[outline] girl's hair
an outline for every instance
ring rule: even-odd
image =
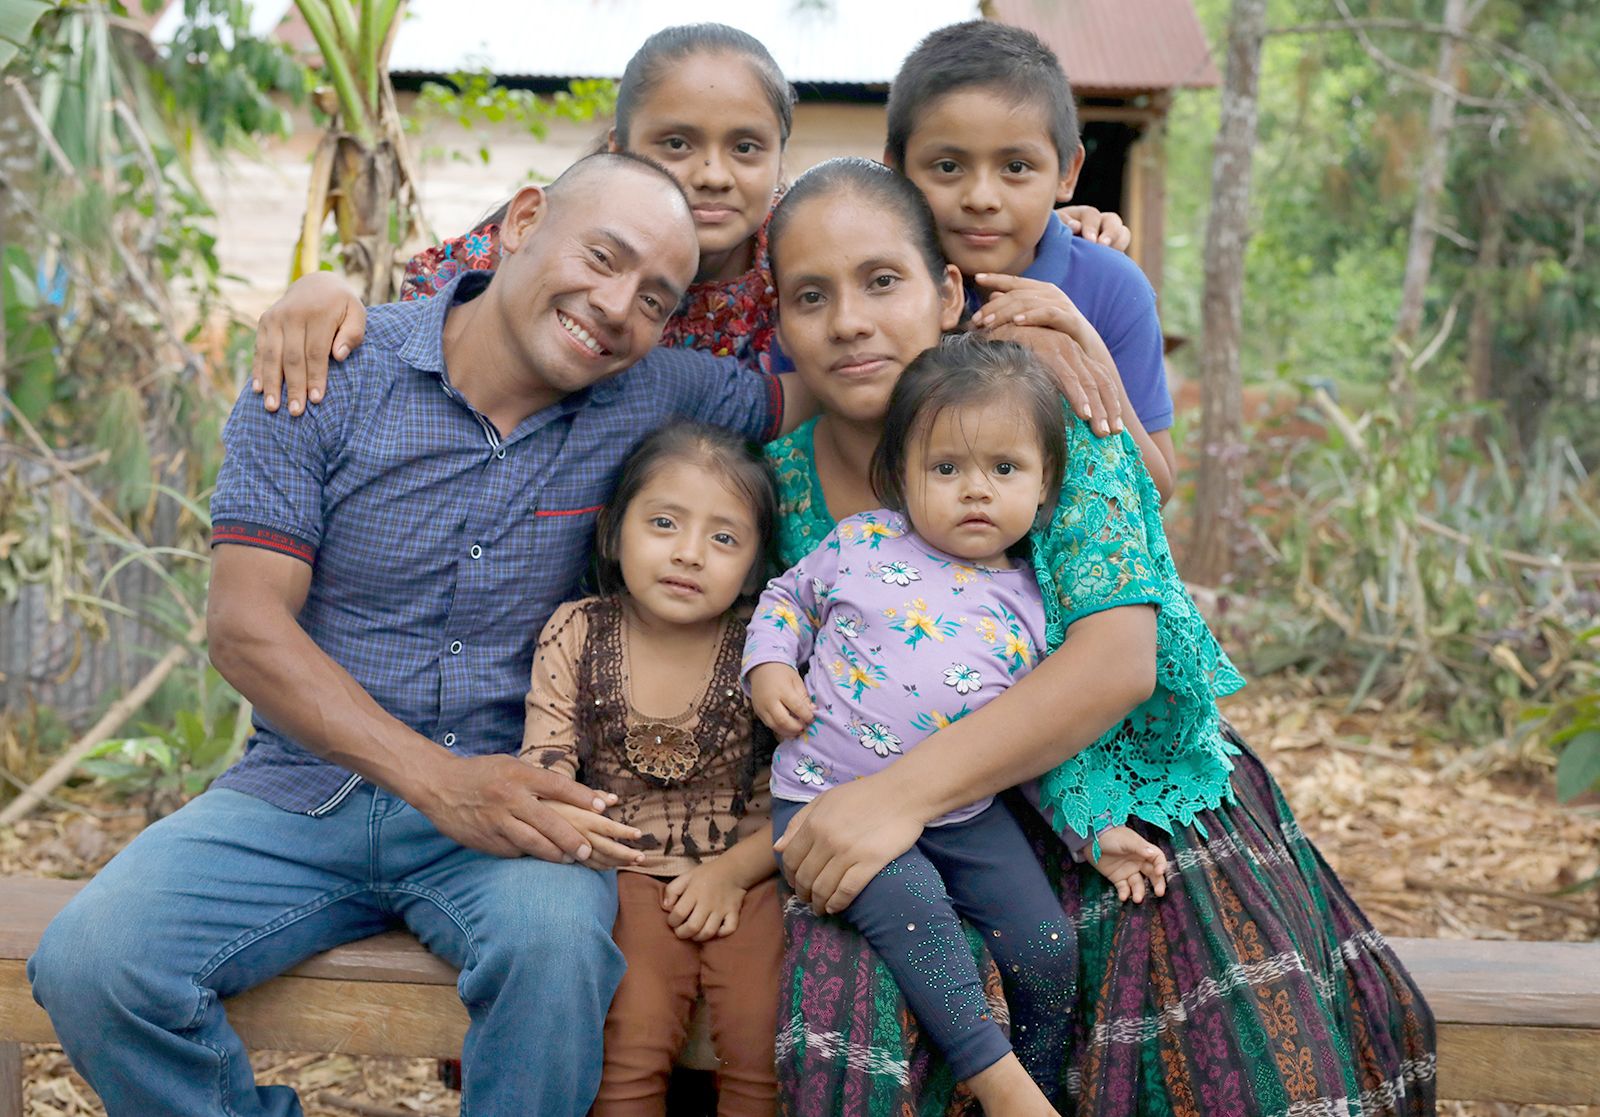
[[[940,244],[934,216],[923,193],[910,179],[879,162],[859,157],[836,157],[815,165],[797,178],[774,209],[768,232],[769,259],[775,276],[780,270],[781,242],[788,225],[807,201],[840,193],[849,193],[889,210],[900,220],[908,238],[922,256],[934,280],[941,281],[948,264]]]
[[[625,462],[612,495],[597,516],[595,559],[596,582],[601,593],[609,595],[625,591],[620,552],[623,521],[628,507],[655,474],[669,464],[683,462],[698,465],[732,486],[748,503],[758,535],[757,551],[747,592],[755,592],[763,584],[766,571],[774,562],[778,496],[772,468],[756,445],[722,429],[691,420],[676,420],[656,430],[639,443]]]
[[[943,410],[1002,400],[1010,401],[1033,427],[1042,455],[1048,495],[1040,513],[1048,518],[1055,505],[1066,460],[1063,401],[1055,379],[1029,350],[1014,342],[989,340],[977,334],[949,335],[940,345],[927,349],[906,367],[891,394],[880,440],[871,465],[871,480],[877,496],[891,509],[905,511],[906,465],[911,439],[926,436],[932,423]]]
[[[780,143],[785,145],[791,131],[795,96],[791,86],[768,50],[759,40],[743,31],[719,23],[696,23],[665,28],[648,37],[627,63],[617,91],[615,129],[620,144],[626,147],[633,114],[636,107],[658,81],[667,67],[695,54],[734,54],[749,63],[779,123]]]

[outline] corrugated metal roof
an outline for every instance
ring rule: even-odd
[[[992,0],[990,11],[997,20],[1032,31],[1049,44],[1058,55],[1076,92],[1086,93],[1216,86],[1221,81],[1191,0]]]
[[[978,0],[747,0],[735,7],[726,0],[449,0],[411,0],[391,54],[390,70],[399,74],[441,74],[484,68],[504,77],[620,77],[627,60],[650,33],[673,24],[707,21],[727,23],[747,31],[766,44],[789,79],[796,83],[887,85],[911,48],[933,29],[977,16]],[[994,18],[1036,32],[1056,50],[1076,90],[1086,93],[1212,86],[1220,80],[1191,0],[990,0]],[[290,0],[255,0],[251,28],[257,35],[275,26],[277,36],[303,49],[315,46]],[[156,25],[153,37],[164,42],[182,17],[182,0],[172,0]]]
[[[978,16],[978,0],[746,0],[741,4],[722,0],[560,0],[532,3],[524,0],[410,0],[407,20],[394,43],[389,66],[393,73],[438,73],[487,68],[505,77],[619,77],[629,57],[649,34],[670,25],[707,21],[725,23],[745,30],[764,43],[792,83],[887,84],[910,49],[932,29]]]

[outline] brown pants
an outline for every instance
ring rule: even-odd
[[[774,1045],[782,945],[782,921],[775,877],[753,888],[745,896],[736,932],[702,943],[677,939],[661,906],[665,882],[639,873],[619,872],[619,911],[613,934],[628,966],[605,1023],[603,1076],[592,1117],[662,1117],[673,1060],[683,1048],[698,996],[703,995],[709,1008],[712,1043],[720,1060],[718,1117],[773,1117],[776,1091]]]

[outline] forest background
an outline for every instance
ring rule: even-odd
[[[1168,202],[1163,324],[1188,342],[1172,354],[1183,477],[1167,518],[1186,578],[1254,685],[1227,708],[1283,778],[1303,817],[1386,931],[1594,938],[1600,934],[1600,481],[1600,6],[1586,0],[1195,0],[1225,87],[1178,93],[1167,126]],[[158,51],[141,10],[95,3],[0,0],[0,694],[0,871],[89,873],[136,830],[197,792],[235,756],[248,729],[248,706],[205,663],[206,502],[220,456],[219,427],[248,370],[252,328],[221,301],[216,227],[192,169],[197,157],[248,160],[291,125],[285,106],[306,103],[321,133],[293,272],[338,266],[369,292],[387,297],[405,250],[430,232],[414,191],[417,123],[398,111],[382,65],[399,0],[296,0],[325,63],[318,72],[257,33],[239,0],[188,0],[178,37]],[[514,121],[536,132],[558,117],[605,123],[611,83],[586,82],[545,100],[470,73],[419,97],[413,113],[468,129]]]

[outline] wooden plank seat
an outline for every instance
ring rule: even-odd
[[[1425,993],[1439,1023],[1439,1096],[1453,1099],[1558,1104],[1600,1104],[1600,943],[1394,939],[1393,944]],[[449,1057],[458,1056],[468,1020],[455,992],[456,972],[403,932],[391,932],[329,951],[228,1002],[229,1017],[249,1047],[386,1056]],[[54,1043],[50,1022],[32,998],[23,967],[48,922],[81,886],[81,882],[0,876],[0,1117],[21,1112],[19,1043]],[[716,1064],[703,1032],[694,1043],[685,1064],[708,1069]]]

